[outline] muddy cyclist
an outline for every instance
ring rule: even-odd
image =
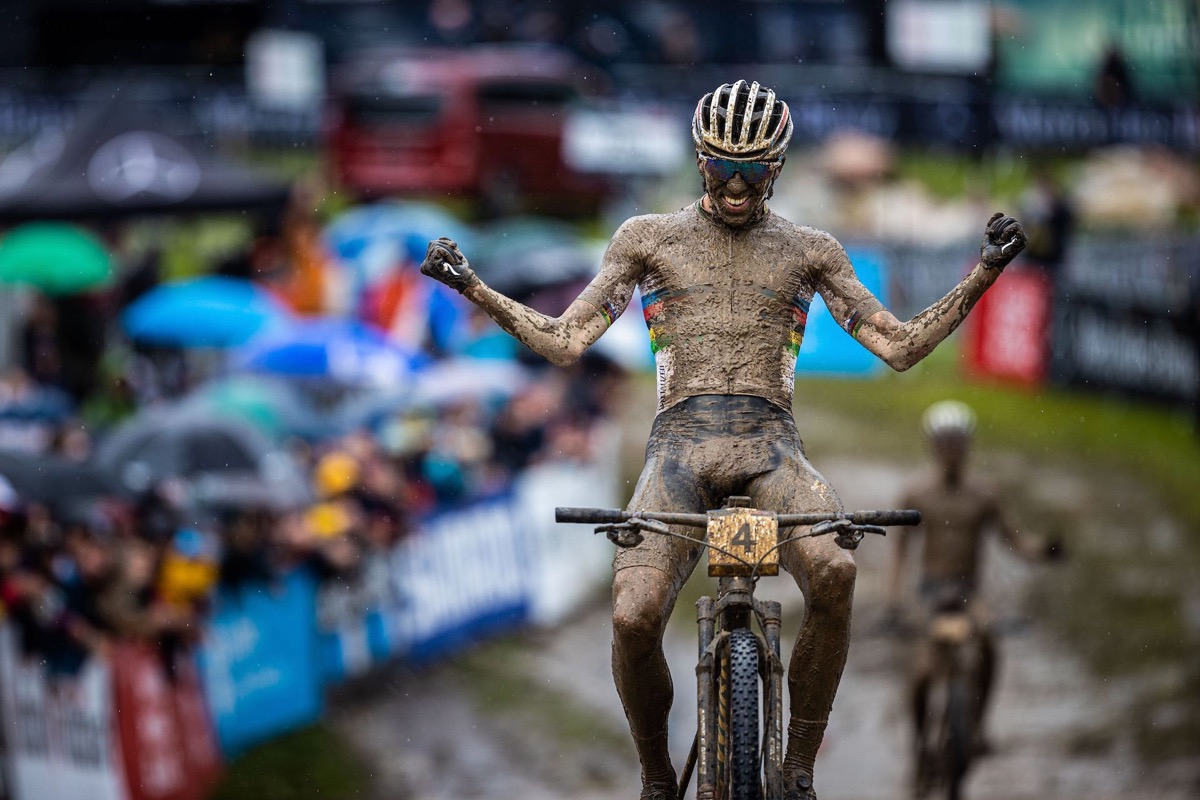
[[[940,651],[929,634],[938,615],[951,614],[970,624],[963,627],[965,642],[975,649],[966,729],[970,735],[968,759],[989,752],[984,722],[999,670],[997,641],[979,591],[987,536],[998,535],[1008,551],[1030,562],[1063,558],[1061,542],[1053,538],[1043,539],[1018,529],[1003,511],[997,487],[971,474],[967,467],[976,423],[975,412],[958,400],[943,400],[927,408],[920,423],[933,459],[932,469],[906,487],[901,503],[922,513],[922,524],[901,535],[894,551],[889,590],[889,620],[898,624],[911,551],[920,539],[919,589],[924,630],[911,671],[908,704],[915,741],[920,743],[925,735],[931,682],[938,671]]]
[[[842,246],[827,233],[790,222],[771,211],[767,202],[784,165],[793,125],[787,104],[768,88],[740,80],[705,95],[696,106],[691,128],[704,195],[678,212],[633,217],[619,227],[604,254],[598,275],[559,318],[545,316],[492,290],[476,276],[454,242],[442,238],[430,244],[421,271],[459,291],[513,336],[558,366],[571,364],[625,311],[637,287],[656,362],[659,400],[644,467],[628,508],[703,512],[732,495],[749,496],[755,506],[789,513],[842,509],[830,484],[808,463],[791,414],[795,364],[812,298],[818,294],[847,333],[897,371],[910,368],[953,331],[1026,242],[1018,221],[997,212],[986,224],[979,264],[947,295],[907,322],[900,322],[861,284]],[[701,548],[670,537],[649,537],[639,546],[619,551],[614,561],[612,670],[640,759],[644,800],[668,800],[676,795],[676,775],[668,753],[667,721],[674,690],[662,647],[664,628],[678,593],[699,559]],[[847,655],[855,566],[851,555],[824,536],[787,545],[780,558],[806,597],[806,616],[789,664],[791,702],[784,770],[788,800],[813,800],[813,767]]]

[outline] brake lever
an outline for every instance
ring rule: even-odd
[[[608,540],[618,547],[625,548],[635,547],[645,539],[638,527],[625,522],[597,526],[594,530],[595,533],[605,533]]]
[[[815,537],[837,532],[840,536],[848,528],[853,527],[852,521],[846,518],[838,518],[822,521],[812,526],[808,536]]]
[[[656,520],[644,519],[635,517],[625,522],[602,525],[595,528],[596,533],[604,532],[609,540],[619,547],[625,548],[634,547],[644,542],[644,531],[669,535],[671,532],[668,526]]]
[[[867,533],[886,535],[886,529],[880,526],[866,524],[857,525],[847,518],[839,518],[818,523],[811,528],[810,536],[818,536],[833,533],[838,546],[847,550],[855,550]]]

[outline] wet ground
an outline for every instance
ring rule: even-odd
[[[633,800],[639,791],[637,769],[607,665],[610,637],[607,601],[602,596],[567,625],[495,643],[454,662],[420,672],[399,670],[380,676],[360,696],[335,703],[334,724],[372,764],[376,795],[393,800]],[[1193,762],[1144,768],[1120,730],[1127,689],[1092,678],[1077,658],[1042,624],[1019,613],[1028,585],[1050,567],[1030,567],[995,549],[990,554],[986,592],[1001,631],[1003,664],[989,728],[995,751],[972,772],[967,789],[970,800],[1143,800],[1180,800],[1197,796]],[[877,539],[860,547],[854,635],[849,661],[816,770],[821,800],[883,800],[907,797],[909,743],[903,707],[906,649],[900,640],[877,633],[890,546]],[[693,735],[694,643],[689,601],[682,601],[666,640],[678,695],[672,719],[672,749],[681,763]],[[906,474],[902,466],[833,460],[820,464],[849,507],[879,507],[894,498]],[[759,592],[785,601],[785,618],[795,628],[803,611],[798,592],[786,577],[763,580]],[[870,497],[855,495],[855,486],[871,486]]]

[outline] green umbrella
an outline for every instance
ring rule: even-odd
[[[0,240],[0,281],[30,285],[51,294],[68,294],[92,288],[107,282],[111,275],[111,260],[101,241],[80,228],[64,223],[30,223],[14,229]]]

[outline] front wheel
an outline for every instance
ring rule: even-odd
[[[925,797],[933,794],[946,800],[961,800],[963,783],[971,762],[971,724],[968,686],[961,675],[942,675],[934,679],[926,691],[924,702],[925,720],[920,729],[917,751],[916,797]]]
[[[729,764],[730,800],[761,800],[760,737],[759,672],[759,655],[756,637],[750,629],[742,628],[732,631],[729,643],[729,706]]]
[[[956,676],[949,682],[946,712],[946,749],[944,754],[946,789],[947,800],[960,800],[962,796],[962,786],[971,761],[972,745],[971,717],[967,685],[962,676]]]

